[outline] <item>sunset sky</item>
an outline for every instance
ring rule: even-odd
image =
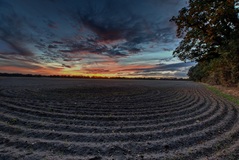
[[[168,20],[173,16],[176,16],[181,8],[187,5],[186,0],[0,0],[0,73],[19,73],[30,74],[59,75],[113,76],[134,77],[186,77],[187,72],[190,67],[196,64],[191,62],[187,63],[182,62],[172,56],[173,50],[178,46],[180,39],[176,38],[176,25]]]

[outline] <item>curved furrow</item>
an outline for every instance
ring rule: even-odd
[[[12,124],[26,127],[36,129],[48,130],[63,131],[67,131],[79,133],[104,133],[111,132],[113,131],[117,133],[132,132],[141,132],[146,130],[149,131],[158,130],[163,128],[165,130],[169,128],[176,127],[184,126],[186,124],[190,124],[207,119],[212,114],[216,113],[217,109],[212,110],[206,114],[194,117],[189,119],[173,122],[166,122],[153,124],[153,123],[147,125],[127,126],[116,126],[114,127],[110,126],[90,125],[72,125],[58,124],[46,122],[36,121],[33,120],[29,121],[29,119],[25,118],[25,119],[14,116],[10,116],[10,115],[6,116],[6,113],[2,114],[1,115],[1,121],[3,122]]]
[[[189,99],[188,101],[184,101],[184,104],[179,103],[177,104],[178,106],[174,108],[171,108],[167,106],[168,108],[169,109],[165,109],[160,106],[153,108],[155,107],[151,107],[150,111],[147,111],[146,109],[142,111],[138,111],[138,109],[130,110],[128,112],[124,111],[122,115],[129,115],[129,113],[133,114],[133,112],[136,112],[134,115],[138,113],[139,115],[146,114],[151,114],[156,112],[164,113],[168,112],[177,111],[188,107],[189,106],[193,106],[198,99]],[[84,110],[83,110],[80,112],[76,110],[77,111],[71,112],[64,111],[56,112],[59,110],[51,110],[50,108],[45,111],[43,109],[43,112],[48,112],[50,111],[54,113],[64,113],[68,115],[72,115],[71,114],[75,115],[76,113],[79,114],[83,113],[84,115],[88,113]],[[39,107],[32,107],[32,106],[25,103],[24,106],[20,106],[21,108],[32,109],[36,111],[41,111]],[[5,104],[4,103],[15,105],[17,106],[20,103],[13,103],[8,101],[4,101],[1,103]],[[98,115],[103,114],[105,115],[107,112],[106,113],[102,111],[101,112],[97,111],[95,112],[97,113],[93,113]],[[92,115],[93,109],[92,112],[87,114],[89,114]],[[112,110],[109,111],[113,112]],[[111,113],[114,114],[115,116],[115,113]],[[97,109],[100,110],[102,109]],[[118,110],[117,113],[119,112]]]
[[[213,108],[213,105],[208,112],[204,112],[203,114],[198,114],[200,115],[191,117],[190,115],[188,119],[184,119],[182,120],[181,116],[178,121],[169,122],[161,121],[156,121],[155,123],[151,122],[150,124],[131,126],[127,126],[123,125],[114,127],[105,125],[92,124],[84,125],[83,124],[77,125],[72,125],[58,124],[47,122],[41,123],[43,122],[34,120],[29,121],[29,118],[23,118],[18,116],[14,116],[13,117],[11,113],[6,114],[6,112],[0,116],[0,120],[6,123],[11,123],[28,127],[33,127],[36,129],[53,130],[51,129],[58,131],[63,131],[70,130],[71,132],[75,132],[80,133],[78,132],[88,133],[86,132],[95,133],[101,133],[112,132],[113,129],[116,132],[121,132],[121,133],[133,131],[136,132],[143,131],[146,129],[150,131],[154,130],[161,129],[161,128],[166,129],[170,127],[182,126],[186,124],[189,124],[204,120],[211,116],[211,114],[217,115],[219,112],[216,104]]]
[[[114,115],[133,115],[153,114],[159,112],[161,112],[159,113],[166,112],[177,111],[188,107],[189,106],[193,106],[198,99],[191,99],[190,97],[186,99],[188,100],[186,101],[185,101],[177,103],[177,106],[181,106],[179,107],[175,107],[173,108],[168,106],[166,107],[162,107],[156,104],[153,105],[156,107],[151,107],[149,112],[148,108],[147,110],[145,107],[142,111],[142,109],[135,108],[133,109],[129,109],[126,111],[127,109],[123,110],[122,109],[117,109],[116,113],[115,110],[116,109],[108,109],[109,114],[110,113]],[[103,110],[100,108],[95,111],[93,111],[97,109],[86,110],[75,106],[76,109],[74,111],[73,109],[69,111],[65,110],[52,109],[55,107],[42,106],[42,107],[30,105],[26,104],[28,103],[15,102],[3,100],[2,103],[15,105],[18,106],[18,105],[23,108],[36,110],[37,111],[49,112],[54,113],[63,113],[69,115],[75,115],[75,114],[79,115],[81,114],[86,115],[90,115],[94,114],[99,115],[105,115],[107,112],[106,110]],[[24,106],[22,105],[23,103],[24,105]],[[143,104],[144,106],[146,105],[144,104]]]
[[[17,106],[5,105],[8,106],[4,109],[8,109],[12,112],[18,112],[31,115],[38,115],[38,118],[43,119],[45,118],[49,120],[50,119],[49,116],[53,117],[55,119],[63,119],[61,120],[72,118],[75,121],[83,121],[81,120],[88,121],[86,120],[93,121],[98,121],[105,122],[109,121],[109,123],[116,123],[113,121],[121,121],[119,122],[126,121],[126,122],[130,121],[130,123],[134,121],[139,122],[140,120],[143,121],[152,119],[156,119],[160,118],[161,119],[165,119],[169,120],[173,116],[177,117],[177,115],[181,116],[181,113],[185,113],[184,109],[179,112],[173,113],[162,113],[164,114],[157,113],[153,115],[137,117],[133,120],[131,120],[129,116],[118,117],[114,116],[111,117],[107,115],[108,116],[101,117],[93,115],[90,117],[91,116],[86,116],[82,117],[75,115],[77,116],[70,116],[66,114],[64,117],[61,117],[62,114],[57,114],[54,116],[50,113],[45,112],[35,111],[23,108]],[[190,107],[186,110],[197,111],[198,111],[198,109],[196,105],[194,105],[191,109]],[[204,103],[198,105],[200,105],[200,106]],[[37,118],[36,116],[35,118]],[[66,121],[68,120],[64,120]],[[200,112],[200,109],[199,110]],[[57,115],[59,116],[56,116]]]
[[[151,140],[159,138],[167,138],[170,136],[175,135],[176,132],[178,135],[182,135],[189,132],[190,131],[191,133],[201,131],[199,130],[206,129],[202,127],[208,127],[213,125],[215,129],[217,125],[221,128],[225,126],[218,125],[221,123],[224,123],[230,120],[230,118],[234,118],[231,114],[227,114],[226,110],[222,115],[218,115],[214,117],[211,117],[211,119],[207,121],[203,121],[198,124],[198,123],[190,125],[186,125],[182,127],[169,129],[169,130],[150,131],[136,132],[132,135],[132,133],[108,133],[104,134],[100,133],[101,134],[94,133],[89,136],[87,135],[89,134],[76,133],[72,133],[68,132],[64,134],[64,132],[58,133],[54,131],[48,132],[44,131],[40,132],[37,130],[31,129],[27,130],[23,130],[25,129],[14,126],[7,126],[3,124],[0,123],[0,127],[2,128],[2,131],[11,131],[11,134],[20,134],[23,136],[30,136],[30,137],[34,135],[35,136],[31,138],[46,138],[49,140],[54,139],[59,140],[63,139],[68,141],[72,141],[78,140],[80,142],[86,141],[89,142],[98,142],[102,141],[103,138],[105,142],[112,142],[117,141],[114,139],[116,139],[122,142],[129,140],[127,139],[132,139],[133,137],[138,140],[143,141],[147,140]],[[220,118],[225,121],[222,122],[218,120]],[[219,121],[219,124],[216,123]],[[56,139],[56,138],[60,138],[61,139]],[[99,139],[97,138],[102,137]]]
[[[97,143],[92,145],[86,142],[84,143],[70,143],[66,141],[67,143],[60,141],[51,140],[47,141],[46,140],[38,139],[34,140],[29,138],[16,138],[12,136],[13,141],[6,137],[1,140],[0,141],[7,141],[8,146],[13,146],[17,148],[23,147],[28,148],[35,150],[45,151],[52,150],[56,152],[61,152],[64,154],[87,156],[91,155],[91,153],[96,151],[102,154],[110,156],[111,155],[116,155],[119,153],[115,151],[121,150],[124,153],[128,154],[132,152],[141,153],[147,151],[147,154],[150,154],[151,156],[160,151],[165,151],[165,146],[170,146],[170,152],[176,153],[175,149],[188,147],[192,146],[198,148],[198,143],[204,141],[209,142],[213,138],[212,142],[214,139],[220,135],[221,137],[225,137],[220,134],[224,132],[217,132],[221,129],[219,128],[214,131],[209,131],[211,130],[201,132],[196,134],[200,134],[198,135],[183,136],[176,138],[166,140],[152,141],[150,140],[142,142],[131,142],[125,143],[120,141],[113,143],[109,143],[112,145],[104,145],[104,143]],[[234,139],[239,138],[238,133],[238,128],[236,131],[237,134],[231,133]],[[229,141],[229,139],[224,140],[222,141]],[[208,148],[211,146],[207,146]],[[147,157],[147,155],[144,156]]]
[[[27,113],[23,114],[16,114],[20,117],[27,117],[29,119],[33,119],[46,120],[44,121],[48,122],[52,120],[51,118],[37,117]],[[184,116],[169,118],[171,117],[164,119],[154,120],[148,121],[151,123],[155,122],[156,123],[161,123],[165,121],[168,122],[171,120],[169,119],[175,120],[179,120],[188,116],[189,115],[182,115]],[[73,120],[63,120],[59,121],[52,121],[52,122],[60,124],[61,123],[67,122],[67,124],[73,124],[80,125],[78,124],[85,124],[86,121],[81,121]],[[200,114],[203,112],[210,109],[207,107],[201,107],[201,108],[197,110],[195,110],[195,114],[193,111],[193,116],[197,116],[195,115]],[[108,122],[98,122],[99,124],[104,125],[110,125],[110,123],[116,123],[115,121],[112,121]],[[133,125],[139,121],[132,121],[124,123],[120,121],[118,122],[123,125],[127,125],[129,123],[133,123]],[[17,111],[13,109],[14,110],[10,110],[11,113],[18,113]],[[10,112],[6,110],[6,108],[3,108],[3,110],[5,109],[5,112]],[[88,125],[91,125],[89,122]],[[92,123],[95,121],[91,121]],[[200,104],[201,105],[205,103]],[[195,108],[197,109],[197,107]],[[143,121],[142,123],[144,123]],[[146,122],[145,124],[147,124]]]
[[[35,114],[45,117],[57,117],[55,118],[65,117],[75,119],[81,118],[85,118],[84,120],[90,119],[88,118],[92,116],[83,115],[77,116],[79,115],[73,114],[75,115],[69,114],[53,113],[45,111],[41,111],[33,109],[25,108],[26,107],[21,107],[11,104],[7,103],[9,104],[5,104],[5,107],[8,107],[14,110],[17,110],[24,113],[24,112],[28,113]],[[102,120],[102,119],[106,118],[107,121],[108,116],[102,116],[94,115],[94,118],[98,118]],[[117,116],[117,117],[115,116],[113,117],[120,118],[116,120],[125,119],[125,118],[124,114],[123,116]],[[142,116],[138,116],[137,118],[144,117],[148,117],[150,116],[140,115]],[[154,113],[153,117],[154,115],[156,116],[162,116],[158,114],[161,114],[156,112],[156,115]],[[131,115],[125,115],[127,116],[127,120],[129,120],[130,116]],[[4,105],[4,104],[5,103],[1,104]],[[134,114],[133,117],[135,117]]]
[[[238,135],[234,134],[236,135],[232,134],[234,135],[229,135],[234,137],[230,140],[232,141],[230,141],[225,144],[229,144],[226,146],[226,145],[222,143],[217,143],[219,144],[215,145],[215,150],[214,148],[215,152],[210,156],[203,156],[201,159],[215,160],[213,159],[221,160],[231,160],[238,159],[239,155],[239,140]]]
[[[99,83],[92,83],[87,85],[87,80],[82,85],[78,85],[82,82],[64,81],[66,86],[62,87],[57,84],[48,88],[40,84],[36,87],[30,83],[26,86],[3,86],[0,91],[0,159],[173,159],[235,159],[239,154],[239,122],[238,107],[216,96],[199,84],[186,81],[139,81],[128,86],[126,82],[120,81],[115,81],[110,86],[108,81],[100,80]]]
[[[171,125],[174,123],[169,123],[169,119],[161,120],[163,119],[159,120],[161,121],[157,120],[153,122],[154,121],[150,121],[150,124],[157,123],[157,124],[161,124],[162,122],[165,123],[164,121],[166,121],[166,125],[168,122],[170,126]],[[179,117],[179,119],[175,119],[175,118],[174,116],[175,122],[176,120],[180,122],[181,119],[185,119],[188,117],[183,116],[185,117]],[[18,117],[26,117],[23,115],[17,115],[11,119],[15,119],[14,118],[16,119]],[[206,113],[208,112],[205,112],[205,109],[198,113],[199,115],[204,112]],[[196,118],[194,119],[198,119],[199,118],[194,116],[197,116],[197,114],[193,114],[195,115],[191,116]],[[31,118],[29,117],[28,117],[25,119],[29,121]],[[82,126],[79,127],[84,127],[84,125],[82,124],[77,124]],[[215,108],[212,113],[213,113],[217,110]],[[12,117],[13,112],[9,112],[11,115]],[[196,113],[201,110],[199,108]],[[33,118],[35,120],[38,118],[34,117]],[[214,108],[216,107],[211,107],[211,110]],[[61,123],[62,125],[62,122],[58,122],[56,123]],[[64,125],[68,127],[70,126],[68,125]],[[96,125],[92,127],[97,127],[97,125]],[[5,114],[7,113],[5,109]],[[143,126],[141,125],[136,125],[138,126]],[[88,124],[89,126],[92,124]],[[124,125],[125,128],[125,124],[121,124]],[[193,121],[193,119],[190,120]],[[72,126],[75,127],[75,125]],[[133,124],[134,125],[135,127],[135,124]],[[59,126],[62,127],[64,126]],[[201,109],[203,109],[202,107]],[[40,120],[42,120],[41,118]],[[117,126],[116,128],[118,128]]]
[[[30,106],[28,105],[27,108],[37,109],[41,110],[42,109],[50,110],[54,112],[55,111],[58,113],[66,113],[70,112],[68,110],[72,108],[73,110],[72,112],[78,111],[78,106],[74,104],[75,105],[71,107],[68,103],[68,105],[66,105],[67,110],[63,108],[62,112],[61,110],[54,109],[58,107],[57,106],[51,107],[45,105],[45,106],[42,107],[36,106],[33,102]],[[144,109],[140,109],[140,106],[137,106],[137,110],[136,111],[136,107],[131,109],[129,107],[122,111],[125,113],[128,113],[132,111],[136,112],[136,114],[138,109],[140,113],[142,111],[144,112],[148,110],[143,106],[147,105],[148,104],[143,103],[143,105],[141,103],[141,107]],[[104,105],[105,104],[101,104],[101,107],[97,109],[91,106],[90,108],[88,107],[80,106],[80,108],[79,109],[84,111],[85,112],[86,112],[85,108],[86,109],[99,113],[97,112],[102,111],[104,114],[105,110],[103,109]],[[191,100],[191,97],[187,97],[185,94],[185,96],[181,96],[183,101],[181,103],[180,99],[176,99],[175,101],[177,101],[174,103],[178,105],[187,103],[189,102],[185,102],[185,99]],[[24,104],[24,108],[26,104],[28,104],[28,102],[15,102],[11,99],[7,101],[5,100],[7,103],[11,103],[16,105],[23,104]],[[162,110],[167,109],[169,105],[170,105],[175,105],[171,103],[168,105],[161,101],[160,101],[164,106],[165,107],[160,106],[161,111]],[[117,108],[117,107],[113,106],[115,107],[110,109],[112,111],[118,110],[117,111],[117,113],[121,111],[123,109],[121,106]],[[153,104],[157,104],[157,102],[158,101],[154,100]],[[154,110],[154,106],[150,109]],[[107,106],[106,107],[109,111],[109,107]],[[174,109],[173,108],[172,106],[171,107],[170,109]],[[159,108],[158,106],[155,108]],[[59,104],[59,105],[63,106],[60,104]],[[109,105],[108,103],[107,105]],[[124,105],[123,103],[122,105]],[[64,104],[63,105],[64,107]]]
[[[191,157],[196,157],[198,158],[205,157],[209,158],[211,156],[215,158],[213,159],[217,159],[214,155],[218,153],[219,152],[223,153],[223,151],[226,147],[227,148],[233,147],[233,143],[239,141],[239,132],[238,117],[237,120],[234,124],[230,124],[228,125],[233,125],[235,126],[228,131],[226,133],[224,129],[218,130],[219,135],[214,135],[214,138],[212,139],[205,139],[206,141],[202,144],[193,146],[184,150],[181,154],[185,156],[182,156],[182,159],[187,159]],[[238,147],[236,150],[235,147],[233,151],[232,149],[229,153],[230,153],[235,156],[232,159],[233,160],[236,158],[235,155],[238,155]],[[228,157],[231,155],[229,154],[225,155],[224,156],[224,157]],[[190,150],[190,153],[188,153],[188,150]]]

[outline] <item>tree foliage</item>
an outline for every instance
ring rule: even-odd
[[[201,81],[207,79],[211,79],[212,75],[215,75],[214,80],[218,79],[218,83],[222,84],[231,83],[238,83],[239,77],[239,17],[238,12],[239,14],[238,0],[188,0],[188,6],[183,8],[179,11],[179,15],[172,17],[171,21],[175,22],[177,26],[177,36],[183,39],[173,53],[177,57],[184,61],[189,60],[198,62],[198,65],[190,69],[188,75],[194,80]],[[225,82],[221,81],[225,78]],[[206,64],[208,66],[203,66]]]

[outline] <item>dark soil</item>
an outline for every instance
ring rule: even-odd
[[[0,159],[22,159],[26,160],[39,159],[87,159],[92,160],[115,159],[183,159],[187,160],[191,159],[230,160],[238,160],[239,154],[239,126],[238,107],[221,98],[218,97],[206,89],[200,84],[188,81],[133,80],[100,80],[84,79],[22,78],[8,78],[0,77]]]

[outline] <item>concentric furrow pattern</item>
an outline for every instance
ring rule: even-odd
[[[19,79],[13,84],[8,82],[15,79],[5,78],[0,81],[0,159],[208,159],[212,160],[217,159],[237,159],[239,155],[239,124],[238,107],[214,95],[199,84],[186,81],[142,81],[108,80],[44,79]],[[29,82],[26,84],[22,83],[25,81]]]

